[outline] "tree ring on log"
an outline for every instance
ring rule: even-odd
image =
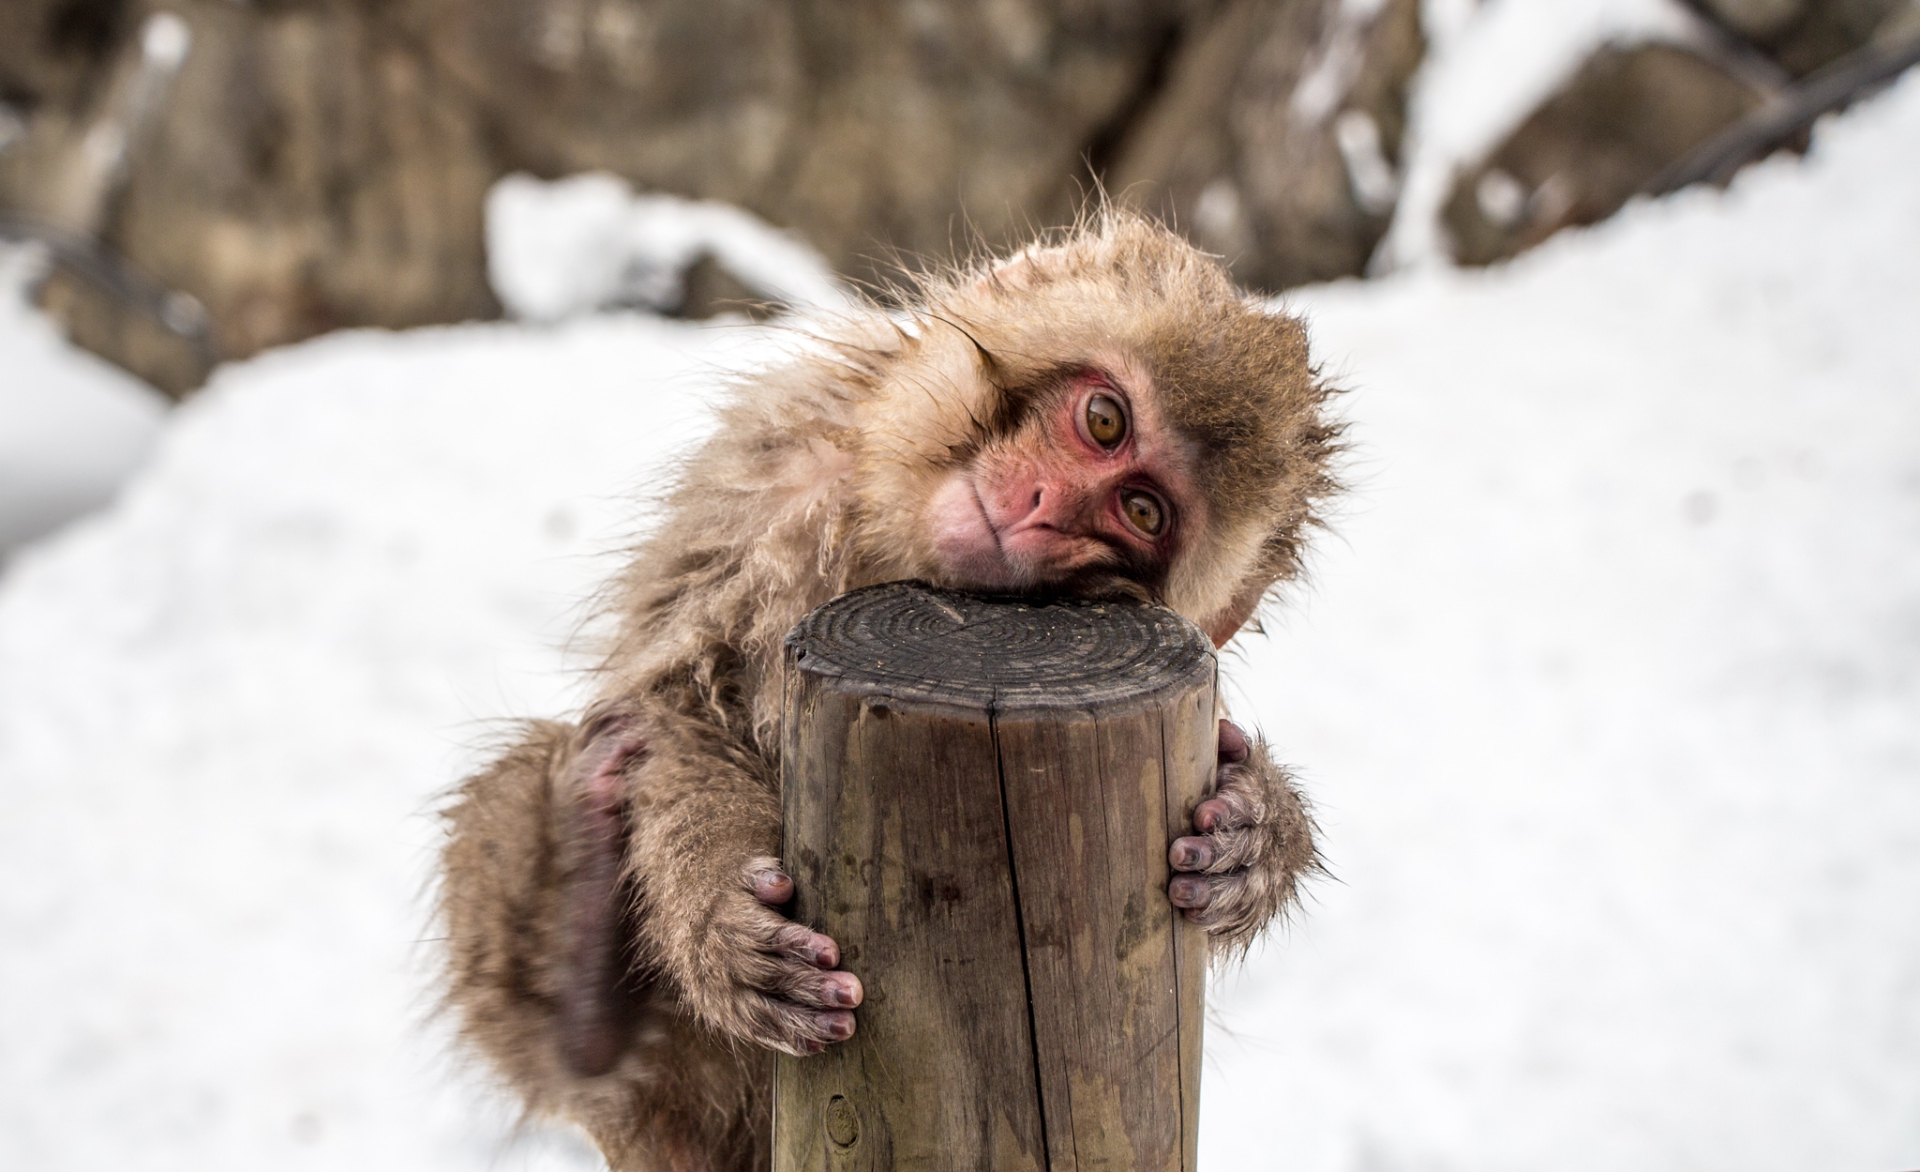
[[[1196,672],[1213,673],[1214,647],[1197,626],[1170,610],[1139,601],[1025,598],[967,594],[910,582],[869,587],[847,593],[810,613],[786,638],[787,662],[838,691],[941,706],[969,707],[1002,713],[1108,706],[1134,700],[1147,704],[1167,689],[1185,687]]]

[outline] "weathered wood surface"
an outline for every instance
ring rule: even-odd
[[[1192,1170],[1196,1154],[1205,941],[1167,903],[1168,851],[1212,780],[1215,757],[1213,650],[1198,629],[1170,612],[1134,603],[996,601],[902,584],[852,593],[816,611],[788,637],[783,760],[787,863],[799,886],[795,917],[834,937],[867,990],[855,1038],[817,1057],[778,1060],[774,1128],[774,1172],[907,1169]]]

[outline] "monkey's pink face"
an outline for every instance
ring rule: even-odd
[[[1016,590],[1054,585],[1093,571],[1114,571],[1150,587],[1159,585],[1177,548],[1194,541],[1205,516],[1193,491],[1187,442],[1137,406],[1137,401],[1114,376],[1094,369],[1074,374],[1059,392],[1046,396],[1016,433],[989,443],[969,463],[947,475],[929,505],[934,549],[947,584],[973,589]]]

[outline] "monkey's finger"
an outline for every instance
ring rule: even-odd
[[[845,1010],[836,1010],[813,1015],[813,1023],[823,1041],[831,1043],[849,1039],[857,1028],[854,1014]]]
[[[784,994],[811,981],[816,983],[822,974],[833,971],[840,959],[838,947],[829,937],[813,932],[800,925],[788,923],[772,936],[769,946],[743,953],[734,961],[733,978],[736,983],[751,989]]]
[[[823,971],[809,967],[789,966],[768,991],[788,1001],[816,1009],[853,1009],[864,1000],[863,984],[855,974],[842,971]]]
[[[779,861],[770,857],[763,856],[749,860],[743,868],[743,877],[748,888],[760,902],[776,906],[785,904],[792,899],[794,892],[793,880],[786,875]]]
[[[864,999],[864,990],[858,978],[846,972],[824,972],[813,968],[787,963],[772,971],[757,973],[760,991],[741,990],[736,1003],[749,1022],[747,1033],[759,1042],[795,1053],[817,1053],[826,1043],[842,1040],[853,1032],[852,1009]],[[769,958],[761,958],[769,964],[777,964]]]
[[[1256,782],[1241,768],[1224,766],[1220,769],[1220,781],[1215,793],[1196,807],[1194,813],[1194,827],[1201,832],[1210,833],[1262,824],[1267,818],[1266,801]]]
[[[845,1041],[852,1037],[857,1027],[854,1014],[846,1010],[831,1011],[799,1015],[796,1031],[804,1041],[811,1044],[810,1052],[818,1053],[828,1045]]]
[[[746,989],[824,1008],[850,1008],[858,1004],[864,993],[858,976],[839,970],[820,967],[810,960],[757,953],[741,958],[733,974],[735,983]]]
[[[785,935],[779,945],[774,951],[776,956],[802,962],[817,969],[830,970],[839,967],[840,953],[837,943],[824,934],[816,933],[797,925],[799,932]]]
[[[749,1022],[748,1033],[760,1044],[791,1054],[801,1056],[820,1053],[827,1045],[851,1038],[857,1026],[852,1011],[843,1009],[823,1011],[810,1009],[773,997],[753,995],[742,1007]]]
[[[1169,851],[1169,862],[1176,871],[1218,874],[1240,869],[1253,863],[1260,852],[1261,840],[1252,828],[1233,828],[1205,836],[1190,836],[1175,840]]]
[[[1184,872],[1204,871],[1211,864],[1213,857],[1213,847],[1206,837],[1189,836],[1176,839],[1169,848],[1169,862],[1174,870]]]
[[[1193,828],[1206,836],[1228,829],[1241,827],[1250,824],[1250,820],[1240,813],[1235,804],[1220,795],[1200,803],[1195,809],[1193,819]]]
[[[1195,875],[1183,874],[1175,877],[1169,884],[1168,895],[1174,906],[1193,912],[1205,909],[1212,900],[1212,888],[1207,878]]]
[[[1218,759],[1221,764],[1237,764],[1245,761],[1250,754],[1250,742],[1245,732],[1230,720],[1223,719],[1219,721],[1218,736]]]
[[[1210,836],[1211,859],[1204,869],[1207,873],[1217,875],[1239,871],[1254,864],[1262,855],[1265,837],[1257,826],[1222,830]]]
[[[787,903],[794,897],[794,884],[792,879],[780,871],[761,871],[752,875],[749,880],[750,888],[757,899],[771,906],[779,906]]]
[[[783,921],[768,935],[763,950],[776,958],[799,961],[821,969],[834,969],[840,962],[840,953],[837,943],[827,936],[790,921]]]
[[[1244,869],[1224,874],[1204,876],[1182,876],[1178,878],[1207,884],[1208,889],[1204,904],[1184,907],[1183,912],[1187,919],[1206,928],[1210,935],[1237,938],[1248,937],[1269,921],[1277,906],[1277,897],[1270,878],[1259,869]]]

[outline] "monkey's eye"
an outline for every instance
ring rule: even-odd
[[[1114,447],[1124,438],[1127,428],[1126,417],[1118,402],[1106,395],[1095,395],[1087,403],[1085,420],[1088,432],[1095,441],[1105,447]]]
[[[1127,520],[1138,531],[1150,537],[1158,536],[1164,527],[1165,515],[1161,502],[1151,494],[1137,490],[1129,490],[1122,495],[1121,503]]]

